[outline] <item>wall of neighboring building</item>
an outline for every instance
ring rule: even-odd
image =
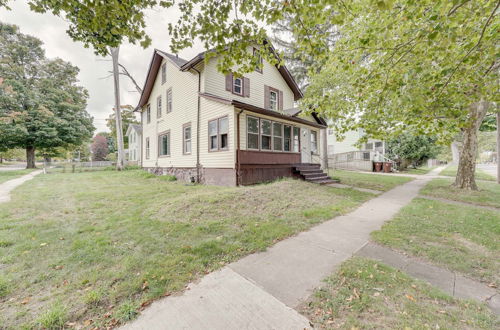
[[[291,109],[294,105],[294,98],[293,93],[286,82],[281,75],[276,67],[265,61],[262,73],[256,71],[246,74],[245,77],[249,79],[250,85],[250,96],[246,97],[240,96],[226,90],[225,83],[225,75],[221,73],[217,70],[217,58],[211,58],[205,68],[204,92],[222,97],[226,99],[233,99],[259,107],[265,108],[265,85],[279,90],[283,92],[283,109]]]
[[[384,143],[380,140],[374,139],[368,139],[368,142],[363,144],[359,147],[356,145],[360,138],[364,136],[362,130],[354,131],[349,131],[344,134],[344,139],[341,141],[336,138],[334,129],[328,127],[327,131],[328,149],[328,155],[338,154],[343,153],[355,151],[366,150],[378,151],[382,153],[385,153]],[[371,144],[371,149],[367,148],[367,144]],[[383,144],[380,146],[378,145]]]
[[[135,129],[131,129],[128,136],[128,160],[131,161],[135,162],[140,165],[141,157],[141,136]]]
[[[166,82],[162,85],[161,76],[161,66],[158,72],[148,103],[151,107],[151,121],[147,124],[146,111],[146,105],[141,113],[143,126],[142,145],[143,167],[149,168],[160,167],[196,167],[196,140],[195,136],[196,128],[197,101],[198,85],[198,75],[193,72],[181,72],[177,66],[170,60],[164,59],[162,63],[166,63],[167,73],[166,78]],[[158,156],[158,136],[165,132],[170,132],[170,156]],[[191,147],[191,154],[183,154],[183,126],[190,123],[192,132]],[[167,90],[172,88],[172,111],[167,114]],[[157,115],[157,98],[161,95],[162,114],[159,119]],[[150,148],[149,158],[146,157],[146,139],[149,138]]]

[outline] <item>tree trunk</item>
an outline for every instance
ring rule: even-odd
[[[463,142],[462,149],[460,153],[459,161],[456,178],[454,186],[462,189],[473,190],[477,190],[477,186],[475,180],[475,173],[476,161],[478,146],[478,140],[477,136],[479,128],[485,116],[488,107],[488,103],[484,101],[480,101],[470,107],[469,114],[469,125],[463,130]]]
[[[122,125],[121,112],[120,100],[119,79],[119,65],[118,61],[119,57],[119,47],[114,47],[110,49],[113,65],[114,88],[115,100],[115,111],[116,113],[115,118],[116,122],[117,142],[117,158],[116,169],[121,171],[124,167],[124,146]]]
[[[26,147],[26,154],[27,164],[26,168],[29,169],[31,169],[36,168],[35,163],[35,147],[31,146],[27,146],[29,147]]]
[[[500,112],[498,112],[497,115],[497,153],[496,157],[497,165],[497,183],[499,183],[500,185]]]

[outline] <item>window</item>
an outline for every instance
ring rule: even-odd
[[[247,117],[247,148],[250,149],[259,149],[259,119],[252,117]]]
[[[209,144],[209,151],[225,150],[229,149],[228,148],[228,117],[223,117],[218,119],[213,120],[208,122]]]
[[[312,153],[318,153],[317,142],[317,132],[315,131],[311,131],[311,149]]]
[[[283,151],[285,151],[287,152],[291,151],[291,143],[292,127],[287,125],[284,125],[284,134]]]
[[[363,152],[363,160],[370,160],[370,152]]]
[[[373,143],[366,143],[365,148],[367,150],[372,150],[373,148]]]
[[[262,73],[263,71],[263,60],[261,55],[260,54],[258,49],[256,48],[254,48],[253,51],[253,56],[257,58],[257,62],[258,64],[256,68],[255,67],[255,71]]]
[[[333,135],[334,134],[334,130],[331,128],[329,128],[328,131],[328,135]]]
[[[150,104],[147,105],[146,116],[146,122],[149,124],[151,121],[151,109]]]
[[[166,112],[169,113],[172,111],[172,88],[168,88],[166,98],[167,106]]]
[[[296,127],[293,127],[293,152],[299,152],[300,144],[300,128]]]
[[[161,67],[161,82],[163,85],[166,81],[166,76],[167,72],[166,71],[166,63],[163,63]]]
[[[168,132],[166,133],[160,134],[158,137],[158,155],[161,156],[169,156],[170,154],[170,133]]]
[[[191,126],[190,124],[186,124],[183,128],[183,153],[186,154],[191,154]]]
[[[261,149],[264,150],[271,150],[271,142],[272,138],[271,136],[272,132],[272,128],[271,121],[267,120],[261,119]]]
[[[233,92],[234,94],[243,95],[243,82],[242,78],[239,78],[233,77]]]
[[[274,90],[271,90],[269,96],[269,102],[270,110],[274,110],[274,111],[278,110],[278,92]]]
[[[375,148],[379,148],[382,147],[382,142],[375,142]]]
[[[282,151],[283,149],[283,126],[281,123],[273,122],[273,150],[278,151]]]
[[[161,118],[162,114],[162,99],[161,95],[157,97],[157,118]]]
[[[145,144],[145,158],[148,159],[150,158],[150,141],[149,136],[147,139],[146,137]]]

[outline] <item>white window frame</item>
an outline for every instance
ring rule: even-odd
[[[192,151],[192,133],[191,124],[187,124],[183,126],[183,154],[186,155],[190,155]],[[186,138],[186,130],[189,129],[189,139]],[[188,152],[187,148],[189,142],[189,150]]]
[[[243,91],[244,93],[243,86],[243,78],[235,77],[233,75],[232,90],[233,94],[234,94],[238,95],[243,96]],[[236,87],[238,87],[240,88],[240,92],[238,92],[236,91]],[[240,82],[239,86],[235,83],[238,81]]]
[[[171,113],[173,109],[173,99],[172,88],[169,88],[166,93],[166,104],[167,106],[166,113]]]
[[[157,98],[157,118],[161,118],[162,114],[162,95],[159,95]]]
[[[269,104],[270,110],[276,111],[278,110],[279,96],[279,92],[278,92],[274,90],[270,90],[269,93]],[[275,95],[275,100],[273,100],[273,95]]]
[[[166,157],[170,156],[171,148],[171,144],[170,131],[168,131],[158,134],[158,157]],[[163,143],[162,137],[167,137],[167,151],[166,153],[162,153]]]

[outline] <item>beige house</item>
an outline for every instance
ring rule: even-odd
[[[280,177],[306,177],[320,183],[326,183],[328,178],[319,169],[320,160],[326,160],[326,123],[316,115],[301,118],[300,111],[294,110],[294,102],[302,97],[301,91],[286,67],[276,67],[264,61],[263,67],[240,78],[230,74],[224,75],[217,70],[215,57],[205,61],[205,52],[188,61],[159,50],[155,50],[148,71],[144,88],[136,110],[141,112],[142,133],[142,167],[157,174],[172,174],[183,180],[210,184],[229,185],[244,185],[273,180]]]

